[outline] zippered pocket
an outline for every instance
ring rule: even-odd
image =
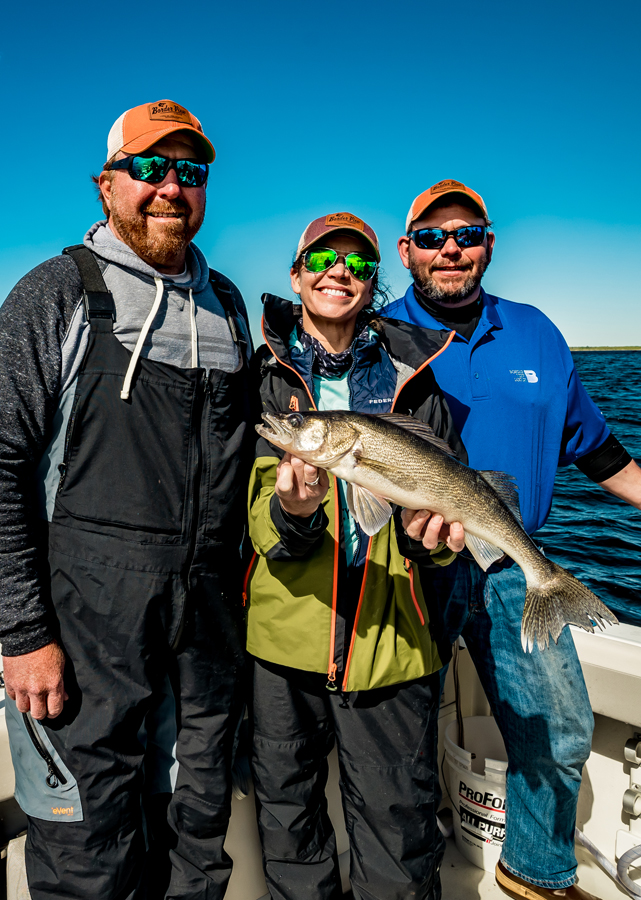
[[[52,744],[45,729],[41,723],[33,719],[30,713],[20,714],[14,701],[6,697],[6,722],[15,776],[15,797],[22,810],[31,817],[51,822],[79,822],[84,818],[77,781]]]
[[[53,789],[58,788],[60,784],[67,785],[67,780],[56,763],[37,731],[31,713],[27,712],[22,714],[26,729],[33,744],[37,752],[45,762],[48,769],[48,773],[45,779],[47,785]]]
[[[58,466],[58,470],[60,474],[57,491],[57,495],[61,492],[64,484],[68,468],[68,462],[71,445],[72,446],[79,401],[79,395],[76,389],[70,414],[65,437],[63,455],[63,460]]]

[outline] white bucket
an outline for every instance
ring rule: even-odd
[[[448,764],[448,780],[450,796],[455,808],[453,812],[455,840],[457,848],[468,860],[486,871],[493,872],[498,861],[505,835],[505,788],[507,761],[504,743],[494,718],[490,716],[478,716],[463,719],[466,750],[458,745],[458,723],[454,721],[448,725],[445,734],[445,753]]]

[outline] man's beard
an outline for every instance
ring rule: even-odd
[[[157,199],[145,205],[134,214],[120,214],[117,192],[112,186],[111,219],[120,237],[140,257],[156,266],[167,267],[181,256],[198,231],[204,219],[204,203],[199,216],[181,200],[169,201]],[[176,213],[185,216],[164,224],[161,229],[150,231],[147,226],[149,218],[145,213],[150,211],[157,213]]]
[[[453,305],[461,303],[470,297],[476,290],[480,284],[484,273],[489,263],[487,255],[480,261],[477,267],[471,267],[467,273],[462,284],[456,288],[437,285],[426,264],[420,267],[410,253],[410,271],[414,280],[427,299],[442,305]]]

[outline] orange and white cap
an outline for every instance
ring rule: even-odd
[[[431,205],[446,195],[463,195],[476,206],[489,225],[490,221],[485,203],[479,194],[459,181],[447,179],[439,182],[417,196],[410,207],[406,222],[406,231],[409,231],[413,222],[421,217]],[[455,203],[455,196],[451,200]]]
[[[156,102],[141,105],[126,111],[116,121],[109,132],[107,144],[107,159],[109,160],[120,151],[130,154],[141,153],[157,142],[175,132],[190,132],[194,134],[205,156],[205,162],[210,163],[215,159],[215,151],[210,141],[205,137],[200,121],[185,108],[170,100],[161,100]]]
[[[378,238],[373,229],[358,217],[348,212],[339,212],[317,218],[308,225],[300,238],[297,250],[297,257],[324,236],[333,232],[353,231],[363,237],[372,247],[376,260],[380,262],[380,254]]]

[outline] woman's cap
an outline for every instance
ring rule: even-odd
[[[489,225],[490,221],[484,201],[480,195],[462,183],[455,180],[446,179],[432,186],[417,196],[410,207],[406,222],[406,231],[409,231],[413,222],[418,219],[438,200],[447,195],[453,195],[451,199],[452,203],[456,202],[456,194],[465,206],[469,206],[471,201],[473,206],[476,207]]]
[[[376,260],[380,262],[380,254],[378,238],[374,230],[361,219],[348,212],[339,212],[317,218],[307,226],[300,239],[297,250],[297,257],[323,237],[334,232],[354,232],[364,238],[372,247]]]
[[[205,157],[205,162],[212,163],[215,157],[215,151],[210,141],[205,137],[200,121],[185,108],[170,100],[161,100],[156,102],[141,105],[125,111],[116,121],[108,134],[107,161],[121,151],[132,155],[142,153],[157,142],[178,131],[193,133]]]

